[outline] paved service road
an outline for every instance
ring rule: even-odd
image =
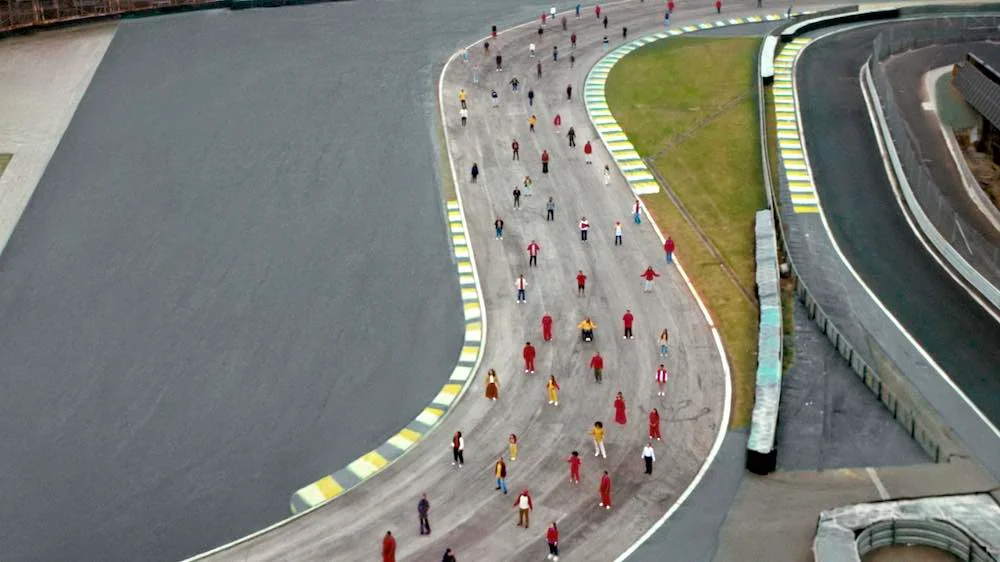
[[[855,269],[895,316],[994,424],[1000,423],[1000,380],[996,367],[1000,362],[1000,326],[941,269],[914,237],[893,196],[858,85],[858,69],[870,54],[872,38],[880,31],[891,26],[908,27],[919,26],[920,22],[887,24],[838,33],[807,48],[797,66],[798,89],[803,103],[802,116],[811,163],[824,211],[837,242]]]
[[[435,559],[449,546],[463,559],[512,560],[542,558],[546,523],[559,520],[563,556],[611,561],[660,517],[691,481],[712,445],[722,421],[723,373],[708,327],[676,270],[665,266],[659,242],[650,226],[630,224],[629,207],[632,200],[617,172],[611,186],[604,187],[600,169],[611,160],[598,146],[594,166],[583,163],[582,145],[594,136],[579,94],[585,73],[601,53],[598,23],[590,11],[581,20],[569,19],[579,39],[575,69],[569,70],[569,33],[549,26],[540,42],[534,25],[512,30],[492,42],[489,60],[477,44],[467,66],[458,59],[447,68],[443,92],[450,140],[485,296],[489,325],[483,366],[467,396],[429,440],[368,483],[313,514],[217,557],[221,560],[260,560],[280,558],[357,560],[371,558],[387,528],[399,536],[399,554],[405,559]],[[660,25],[659,5],[631,3],[626,8],[609,6],[610,34],[618,44],[622,25],[628,25],[631,37]],[[667,363],[673,372],[667,397],[655,397],[653,375],[658,361],[655,338],[662,326],[671,329],[673,349]],[[654,406],[662,412],[665,441],[656,445],[658,463],[652,476],[643,475],[640,453],[647,437],[647,414]],[[496,457],[505,453],[509,433],[522,437],[517,462],[508,461],[510,496],[495,491],[492,474]],[[515,526],[514,496],[526,487],[534,496],[533,524],[528,532]],[[608,430],[608,460],[595,459],[587,432],[595,420],[603,420]],[[598,509],[597,482],[602,469],[610,470],[615,481],[614,510]],[[430,496],[432,534],[428,539],[417,535],[416,503],[422,491]],[[500,398],[496,403],[483,398],[483,380],[486,368],[496,368],[501,379]],[[456,429],[465,433],[465,467],[451,467],[450,438]],[[565,459],[574,448],[583,454],[583,483],[571,486]],[[537,374],[522,373],[521,348],[528,339],[539,349]],[[664,273],[653,293],[642,293],[639,274],[650,262]],[[528,174],[535,180],[532,197],[522,197],[522,209],[513,211],[511,191]],[[588,314],[599,324],[596,342],[581,343],[575,324]],[[623,428],[613,422],[612,400],[622,390],[628,403],[629,423]],[[559,378],[562,389],[558,408],[545,403],[545,377],[551,372]],[[604,384],[596,384],[587,366],[593,351],[600,351],[607,361]],[[621,340],[621,316],[629,306],[636,315],[636,340]],[[546,310],[555,318],[555,340],[540,342],[540,318]],[[467,88],[470,111],[468,127],[460,127],[458,88]],[[526,304],[516,305],[513,282],[523,272],[529,284]],[[533,238],[541,245],[538,268],[529,268],[525,248]],[[593,226],[588,244],[581,243],[576,221],[585,214]],[[577,297],[574,276],[578,269],[588,274],[587,297]],[[624,247],[612,246],[613,223],[619,219],[625,226]],[[503,241],[495,239],[492,221],[500,214],[507,224]],[[539,155],[546,148],[552,156],[550,175],[541,174]],[[545,221],[545,203],[549,195],[556,201],[556,221]],[[578,131],[577,147],[570,150],[565,134],[570,125]],[[520,142],[520,161],[513,162],[509,144],[515,136]],[[472,85],[470,65],[481,64],[482,83]],[[476,185],[469,182],[469,168],[476,161],[482,172]],[[537,133],[528,133],[529,108],[538,115]],[[505,71],[495,73],[493,57],[499,47]],[[528,42],[538,42],[539,59],[528,59]],[[490,87],[500,94],[499,108],[489,106]],[[557,136],[551,123],[557,112],[564,121]],[[507,81],[517,75],[521,91],[514,95]],[[573,102],[565,101],[565,85],[575,85]],[[534,108],[527,106],[526,90],[536,91]],[[552,62],[552,46],[559,43],[560,61]],[[543,65],[543,80],[534,76],[537,61]]]

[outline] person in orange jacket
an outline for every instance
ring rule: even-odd
[[[387,531],[382,542],[382,558],[383,562],[395,562],[396,541],[391,532],[392,531]]]
[[[605,470],[601,479],[599,490],[601,498],[600,507],[604,507],[609,510],[611,509],[611,498],[612,484],[611,479],[607,470]]]
[[[529,373],[533,374],[535,372],[534,367],[534,360],[536,355],[536,351],[530,342],[526,342],[522,353],[525,364],[525,373]]]

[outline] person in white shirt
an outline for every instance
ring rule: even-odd
[[[608,165],[606,165],[605,164],[603,173],[604,177],[604,185],[607,186],[610,184],[610,180],[611,176],[610,169]]]
[[[579,226],[581,234],[581,239],[584,243],[588,240],[589,222],[586,217],[582,217],[580,221]]]
[[[529,54],[530,58],[534,58],[535,57],[535,53],[536,47],[534,43],[530,43],[529,46]]]
[[[648,442],[644,449],[643,448],[642,457],[645,463],[645,474],[652,474],[652,467],[655,460],[655,454],[651,442]]]
[[[622,227],[620,221],[616,221],[614,228],[614,245],[617,246],[622,245],[622,236],[623,232]]]
[[[461,108],[460,111],[461,126],[465,127],[467,123],[468,116],[468,112],[467,108]]]
[[[515,282],[515,287],[517,294],[517,302],[520,303],[526,302],[526,290],[527,284],[522,273]]]

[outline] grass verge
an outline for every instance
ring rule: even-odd
[[[731,428],[747,427],[754,400],[758,315],[756,305],[745,298],[740,286],[754,295],[754,212],[767,206],[761,174],[753,69],[760,38],[713,38],[681,37],[659,42],[630,54],[612,69],[606,91],[610,109],[642,156],[654,167],[737,276],[735,280],[724,272],[718,260],[666,194],[660,193],[644,197],[644,202],[660,226],[677,241],[677,253],[718,324],[733,372],[734,394]]]
[[[2,175],[5,169],[9,163],[13,155],[11,154],[0,153],[0,175]]]

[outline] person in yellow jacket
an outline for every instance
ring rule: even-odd
[[[548,399],[548,403],[551,405],[558,406],[558,392],[560,388],[555,376],[550,374],[550,377],[547,383]]]
[[[578,328],[580,328],[581,332],[581,336],[584,341],[589,341],[593,340],[594,334],[594,329],[596,328],[596,324],[588,317],[578,324]]]
[[[529,130],[531,132],[535,132],[535,126],[537,123],[537,117],[533,114],[528,118]]]
[[[467,109],[467,106],[466,93],[464,89],[460,89],[458,95],[458,96],[461,106],[462,109]]]
[[[602,422],[597,421],[589,432],[593,439],[595,448],[595,456],[602,456],[603,458],[607,458],[604,444],[604,430]]]
[[[518,449],[518,437],[512,433],[509,437],[509,443],[510,459],[512,462],[516,460]]]

